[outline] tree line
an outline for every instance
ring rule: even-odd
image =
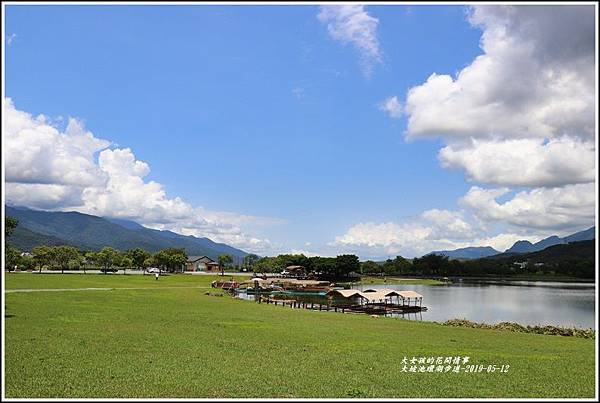
[[[529,256],[513,256],[501,258],[486,258],[470,260],[455,260],[441,255],[426,255],[420,258],[408,259],[400,256],[380,262],[368,260],[361,263],[356,255],[341,255],[334,258],[322,257],[307,257],[303,255],[284,254],[273,257],[265,257],[258,259],[252,267],[255,272],[274,273],[280,272],[289,266],[296,265],[304,266],[306,271],[319,273],[319,277],[341,279],[367,275],[433,277],[483,277],[487,276],[500,277],[523,276],[531,275],[564,276],[590,279],[595,277],[595,260],[593,256],[589,257],[584,253],[568,253],[561,256],[546,257],[542,256],[535,259]],[[581,249],[589,247],[594,241],[587,241],[590,245],[569,244],[572,249],[577,248]],[[521,265],[514,265],[515,261],[523,261]]]
[[[517,255],[503,258],[485,258],[469,260],[454,260],[445,256],[433,255],[428,255],[410,260],[406,259],[401,256],[379,263],[368,261],[361,263],[362,273],[368,274],[398,275],[432,277],[483,277],[488,276],[503,277],[537,275],[554,276],[564,276],[591,279],[595,277],[595,260],[593,256],[589,257],[575,254],[568,254],[560,257],[534,259],[530,257]],[[515,265],[516,261],[524,264]]]
[[[252,269],[257,272],[268,273],[279,273],[287,267],[296,265],[304,267],[306,272],[313,272],[317,274],[319,278],[326,279],[347,279],[354,276],[357,276],[360,271],[360,263],[359,258],[355,255],[347,254],[334,257],[307,257],[304,255],[283,254],[273,257],[264,257],[260,258],[252,265]]]
[[[127,269],[145,270],[150,267],[157,267],[161,271],[167,271],[171,272],[178,271],[187,261],[187,255],[184,249],[170,248],[164,249],[153,254],[140,248],[136,248],[124,251],[120,251],[110,247],[106,247],[99,251],[83,251],[71,246],[48,246],[42,245],[33,248],[30,254],[22,254],[16,249],[6,256],[6,265],[9,270],[16,268],[22,270],[61,270],[62,274],[66,270],[82,270],[99,269],[105,273],[121,270],[126,274]]]

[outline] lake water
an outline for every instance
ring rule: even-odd
[[[431,286],[421,285],[366,285],[353,287],[360,290],[379,288],[386,288],[400,290],[413,290],[423,295],[423,305],[429,309],[423,312],[398,315],[407,319],[441,322],[452,319],[464,319],[491,324],[502,322],[514,322],[524,325],[550,325],[583,328],[595,328],[595,285],[590,283],[533,282],[518,281],[505,281],[501,282],[459,282],[448,285]],[[326,303],[325,297],[289,297],[309,302]],[[253,295],[240,294],[241,298],[254,299]]]
[[[429,310],[415,314],[405,315],[405,318],[430,321],[444,321],[457,318],[466,319],[475,322],[483,322],[491,324],[501,322],[514,322],[524,325],[550,325],[583,328],[595,328],[595,285],[590,283],[528,282],[524,281],[509,281],[501,283],[481,282],[461,282],[439,286],[411,285],[373,285],[355,286],[356,289],[386,288],[400,290],[413,290],[423,295],[423,305]]]

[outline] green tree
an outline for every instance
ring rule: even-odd
[[[395,256],[397,257],[393,260],[396,271],[399,274],[408,274],[410,273],[412,269],[412,265],[410,261],[401,256]]]
[[[34,258],[30,255],[24,255],[26,256],[21,256],[19,260],[20,260],[19,264],[22,269],[27,270],[33,270],[35,267],[35,262]]]
[[[67,267],[71,270],[80,270],[83,266],[84,268],[83,256],[80,254],[76,255],[78,256],[68,261]]]
[[[279,268],[277,262],[277,258],[273,257],[262,257],[254,264],[253,269],[254,272],[272,273],[276,272]]]
[[[227,254],[220,254],[218,258],[219,265],[221,269],[221,273],[223,276],[225,267],[232,263],[233,261],[233,259],[231,255]]]
[[[100,264],[99,261],[99,256],[98,252],[90,251],[85,253],[84,258],[84,262],[83,266],[84,274],[86,274],[86,271],[87,267],[96,267]]]
[[[132,261],[132,266],[140,270],[144,270],[150,266],[146,265],[146,260],[151,257],[151,254],[145,250],[141,248],[135,248],[127,251],[126,254]]]
[[[100,260],[100,252],[99,252],[90,251],[85,253],[85,263],[83,266],[83,272],[85,275],[86,271],[86,268],[97,268],[101,265]]]
[[[383,264],[381,268],[386,275],[401,274],[409,274],[412,269],[412,264],[406,259],[401,256],[397,256],[393,260],[389,259]]]
[[[104,270],[105,275],[109,269],[113,267],[119,256],[119,252],[111,247],[104,247],[98,254],[98,262]]]
[[[16,228],[18,224],[18,220],[14,217],[6,216],[5,219],[5,237],[8,238],[13,232]]]
[[[69,246],[59,246],[54,248],[54,261],[58,267],[60,267],[62,273],[64,274],[64,270],[69,268],[69,263],[70,261],[79,259],[79,251],[75,247]]]
[[[20,251],[13,246],[5,243],[5,266],[8,271],[12,271],[21,264],[21,258]]]
[[[130,257],[125,253],[119,255],[117,259],[117,266],[123,268],[124,274],[123,272],[124,276],[126,273],[126,269],[129,267],[133,267],[133,259]]]
[[[20,252],[8,242],[8,239],[18,224],[18,220],[10,216],[6,216],[5,219],[5,265],[6,269],[10,270],[14,270],[14,267],[19,265],[20,261]]]
[[[159,270],[165,269],[171,272],[181,268],[187,261],[187,254],[184,249],[172,248],[168,248],[160,251],[156,253],[153,257],[154,262],[159,266]]]
[[[377,273],[381,271],[381,269],[380,265],[373,261],[369,260],[366,261],[361,263],[361,273]]]
[[[41,245],[36,247],[32,249],[32,253],[34,257],[34,260],[39,267],[39,272],[41,273],[43,267],[52,268],[55,264],[55,258],[56,252],[54,248],[45,245]]]
[[[260,259],[258,255],[254,254],[249,254],[245,256],[243,260],[243,266],[247,268],[252,268],[257,262]]]
[[[348,254],[340,255],[335,258],[335,277],[346,278],[352,272],[356,273],[360,272],[360,263],[359,259],[356,255]]]
[[[143,275],[145,275],[146,268],[154,266],[156,264],[155,259],[151,256],[144,260],[144,268]]]

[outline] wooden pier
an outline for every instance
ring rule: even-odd
[[[299,301],[291,299],[278,299],[262,296],[258,296],[257,301],[259,303],[271,304],[277,306],[288,307],[292,309],[305,309],[317,311],[324,311],[346,313],[361,313],[373,315],[401,314],[427,311],[427,307],[392,304],[386,303],[361,305],[357,304],[340,306],[331,304],[324,304],[312,302]]]

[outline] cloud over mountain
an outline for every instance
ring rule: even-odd
[[[169,197],[161,183],[144,180],[150,172],[150,165],[137,159],[130,148],[109,148],[111,142],[97,137],[85,129],[81,121],[71,118],[63,132],[43,116],[35,116],[17,109],[10,98],[4,101],[5,120],[6,192],[7,202],[28,207],[51,210],[71,210],[101,216],[130,219],[152,228],[167,229],[187,235],[203,236],[258,253],[270,249],[270,241],[250,235],[242,227],[276,224],[279,220],[226,212],[210,211],[192,205],[178,197]]]

